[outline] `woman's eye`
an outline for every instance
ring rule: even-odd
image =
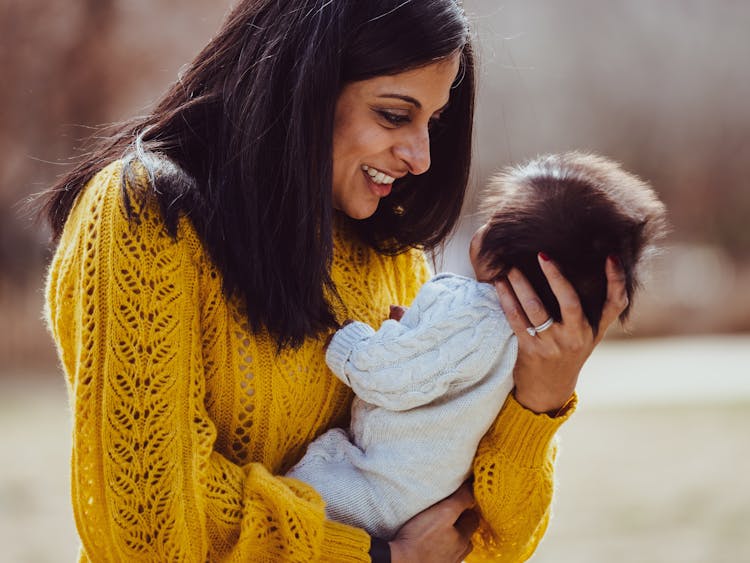
[[[410,122],[409,116],[404,114],[396,113],[384,110],[379,110],[378,113],[381,117],[389,123],[393,125],[402,125]]]

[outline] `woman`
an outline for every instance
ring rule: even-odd
[[[325,369],[323,349],[327,336],[348,317],[378,326],[393,303],[408,304],[429,274],[423,253],[443,241],[457,221],[469,174],[474,92],[473,58],[465,16],[453,0],[340,2],[309,0],[290,3],[250,0],[239,2],[219,32],[149,115],[126,124],[52,189],[46,208],[58,245],[48,278],[48,318],[66,373],[75,414],[72,477],[74,513],[82,543],[81,560],[290,561],[458,561],[474,549],[469,560],[495,558],[516,562],[532,554],[549,518],[555,431],[571,412],[576,375],[595,343],[574,292],[549,261],[543,266],[563,306],[563,322],[532,338],[525,329],[548,318],[528,284],[515,271],[496,289],[520,342],[515,392],[484,439],[475,460],[473,494],[468,486],[409,521],[390,542],[326,519],[320,497],[311,487],[282,475],[299,459],[308,443],[328,428],[346,425],[352,394]],[[608,264],[610,296],[602,326],[608,326],[623,308],[623,288],[613,261]]]

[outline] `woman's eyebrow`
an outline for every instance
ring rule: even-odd
[[[417,109],[421,109],[422,107],[421,103],[416,99],[410,96],[401,94],[393,93],[386,93],[381,95],[378,97],[385,98],[398,99],[414,105]]]
[[[396,99],[404,101],[413,105],[418,109],[422,109],[422,105],[417,99],[407,95],[395,93],[386,93],[378,96],[378,97],[383,98],[387,98]],[[437,109],[435,113],[440,113],[446,109],[450,102],[449,99],[443,106]]]

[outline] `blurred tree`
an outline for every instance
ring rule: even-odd
[[[499,166],[544,152],[580,148],[605,152],[654,183],[669,207],[676,242],[713,245],[750,265],[750,230],[746,225],[750,212],[750,115],[745,108],[750,92],[750,78],[744,60],[750,48],[747,31],[750,3],[620,0],[609,2],[582,0],[528,2],[524,0],[464,0],[477,32],[481,64],[476,153],[477,184]],[[17,203],[32,193],[42,191],[76,154],[81,139],[96,132],[92,127],[140,113],[176,75],[178,70],[209,38],[232,0],[0,0],[0,66],[3,82],[0,88],[0,309],[15,297],[7,295],[9,284],[35,292],[42,283],[47,233],[17,218]],[[747,315],[733,325],[750,327]],[[733,303],[734,313],[740,316],[745,309]],[[473,212],[471,196],[466,211]]]
[[[32,230],[33,225],[18,219],[16,210],[19,200],[49,183],[58,171],[53,163],[72,154],[76,140],[66,124],[91,125],[102,122],[108,115],[108,105],[114,77],[107,59],[109,37],[115,17],[115,0],[104,0],[28,2],[5,0],[0,21],[0,65],[4,70],[4,81],[12,87],[0,89],[0,147],[5,165],[0,173],[0,276],[17,283],[32,275],[37,276],[44,257],[42,242],[46,237],[45,233]]]

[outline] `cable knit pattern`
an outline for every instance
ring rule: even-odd
[[[46,315],[67,379],[74,418],[71,480],[74,513],[82,545],[80,561],[232,561],[255,562],[368,561],[369,537],[363,530],[327,520],[321,495],[301,481],[281,476],[299,460],[309,443],[329,428],[348,426],[352,392],[330,373],[324,362],[323,339],[306,341],[299,349],[276,352],[275,342],[266,334],[252,334],[238,304],[222,294],[221,279],[187,218],[180,219],[176,239],[167,235],[155,200],[132,198],[136,219],[127,218],[120,188],[121,162],[104,168],[81,193],[69,217],[48,274]],[[476,462],[478,500],[485,518],[486,553],[514,543],[534,550],[541,519],[534,513],[528,519],[515,503],[548,506],[551,475],[539,469],[551,465],[551,437],[557,424],[523,411],[540,431],[537,436],[527,431],[528,420],[504,422],[503,412],[498,419],[499,435],[487,442]],[[339,224],[334,239],[333,277],[343,302],[336,310],[339,320],[351,318],[377,327],[387,317],[389,304],[409,304],[429,273],[423,254],[414,250],[395,257],[382,256],[360,244]],[[502,456],[497,444],[541,451],[539,467],[528,464],[524,483],[513,481],[519,460]],[[493,480],[480,477],[491,463]],[[506,491],[509,484],[522,490]],[[505,506],[497,500],[511,498]]]
[[[478,443],[492,423],[513,386],[512,373],[517,354],[517,341],[502,312],[493,286],[460,276],[442,273],[425,284],[400,322],[386,320],[377,332],[362,322],[352,322],[335,333],[326,353],[327,364],[337,376],[357,393],[352,406],[351,438],[341,429],[333,429],[314,441],[299,464],[288,475],[311,484],[324,497],[328,517],[363,528],[376,537],[389,539],[413,516],[451,494],[468,478]]]

